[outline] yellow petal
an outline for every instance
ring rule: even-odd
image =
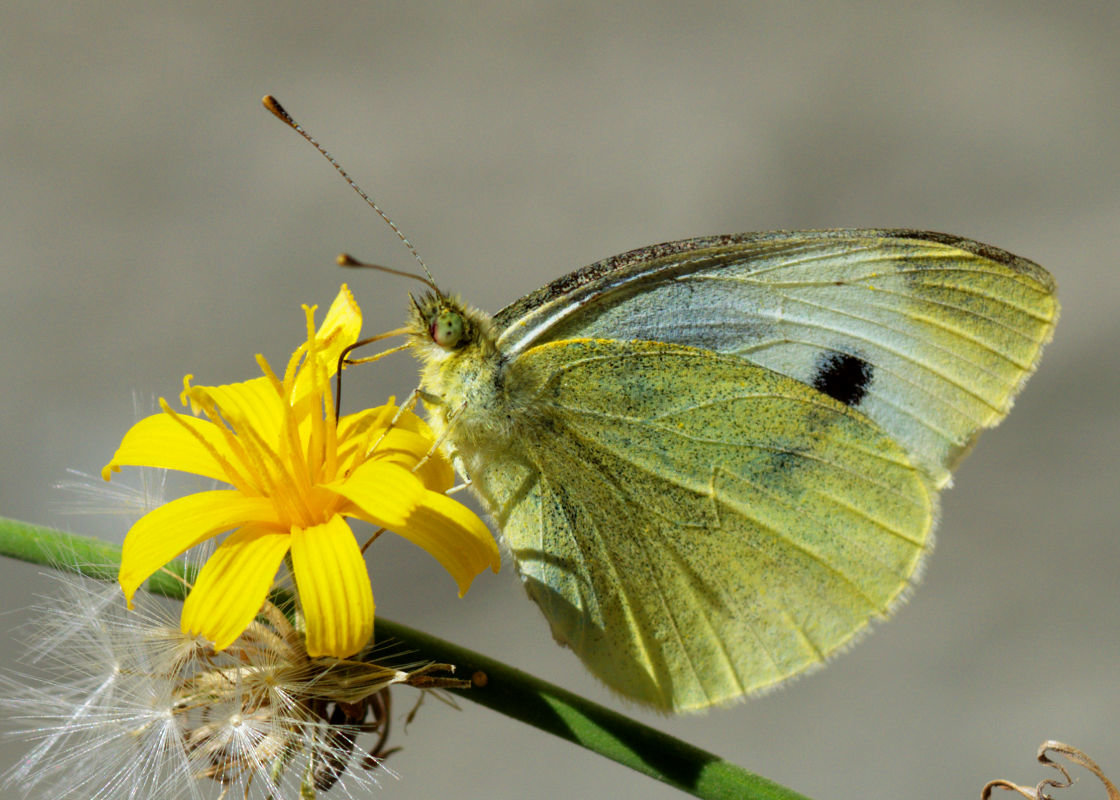
[[[215,386],[192,386],[188,391],[191,399],[206,398],[216,407],[235,433],[250,426],[264,441],[274,446],[283,420],[284,401],[267,377],[259,377],[242,382]]]
[[[324,524],[305,529],[293,529],[291,547],[292,567],[307,627],[306,647],[310,657],[329,656],[344,658],[357,652],[367,643],[373,631],[374,605],[368,572],[353,533],[342,517],[336,515]]]
[[[333,302],[315,336],[319,359],[326,368],[326,373],[328,377],[337,372],[339,358],[344,350],[358,340],[362,322],[361,311],[345,283]],[[313,374],[310,369],[302,368],[296,380],[295,387],[291,400],[293,405],[315,388],[312,383]]]
[[[356,469],[347,478],[324,485],[330,490],[348,499],[360,511],[357,515],[381,527],[395,529],[405,524],[411,514],[423,501],[426,492],[420,480],[407,469],[387,461],[367,461]]]
[[[405,410],[396,421],[395,426],[421,435],[430,440],[434,440],[434,434],[425,420],[409,410]]]
[[[221,650],[232,644],[258,614],[291,541],[290,533],[250,523],[228,536],[208,559],[199,573],[182,609],[181,627],[189,635],[200,635],[212,642],[216,650]]]
[[[343,283],[316,334],[316,339],[322,355],[337,366],[338,359],[344,349],[358,340],[362,323],[361,311],[347,285]],[[328,365],[329,374],[333,374],[338,370]]]
[[[387,428],[397,410],[396,405],[388,404],[345,415],[338,420],[337,434],[340,450],[347,449],[353,451],[363,447],[368,448]],[[365,452],[359,454],[364,458]]]
[[[181,415],[177,418],[161,412],[141,420],[128,430],[112,459],[102,470],[102,477],[108,481],[111,472],[119,471],[119,466],[145,466],[183,471],[229,482],[226,472],[200,439],[212,446],[220,455],[228,458],[232,456],[218,427],[209,421]]]
[[[446,458],[438,451],[433,451],[434,438],[400,428],[394,427],[386,432],[383,439],[374,449],[372,458],[379,460],[385,459],[402,465],[412,472],[420,460],[427,456],[424,464],[414,471],[427,488],[442,493],[454,485],[454,470]]]
[[[197,493],[174,500],[155,509],[140,519],[129,531],[123,545],[119,582],[130,606],[133,594],[150,575],[169,561],[191,547],[217,534],[252,521],[265,522],[275,519],[275,509],[267,498],[247,497],[232,489]]]
[[[445,456],[437,450],[433,452],[435,438],[426,424],[410,412],[404,410],[389,429],[389,424],[398,411],[396,406],[390,404],[344,416],[340,419],[338,427],[339,456],[342,463],[357,458],[364,460],[370,454],[360,451],[376,443],[374,453],[377,460],[387,459],[411,469],[428,455],[427,460],[416,472],[427,489],[442,492],[454,485],[454,470]]]
[[[429,490],[442,493],[455,486],[455,471],[450,461],[440,452],[436,451],[414,472]]]
[[[460,597],[467,591],[474,577],[488,566],[496,573],[500,568],[500,555],[495,540],[484,522],[465,506],[442,494],[435,492],[427,492],[423,504],[414,511],[404,526],[393,530],[429,552],[457,581]]]

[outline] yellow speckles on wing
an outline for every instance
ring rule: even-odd
[[[923,477],[901,450],[865,418],[798,382],[733,357],[657,343],[579,340],[541,345],[520,358],[510,382],[536,386],[541,429],[550,431],[549,438],[527,436],[526,456],[540,472],[533,488],[518,498],[502,497],[502,488],[484,472],[478,479],[484,494],[513,506],[505,532],[531,594],[543,607],[557,637],[570,645],[609,686],[654,706],[681,710],[725,702],[800,672],[846,644],[875,614],[884,614],[906,586],[924,551],[932,518],[931,498]]]

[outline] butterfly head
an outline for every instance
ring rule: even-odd
[[[468,306],[456,297],[433,292],[420,298],[412,298],[409,320],[406,327],[413,353],[421,363],[420,386],[425,403],[429,410],[429,422],[437,434],[450,433],[450,415],[455,414],[457,431],[464,436],[471,427],[472,413],[459,413],[464,408],[489,408],[493,403],[494,387],[500,382],[496,376],[502,366],[496,343],[496,325],[488,314]],[[488,432],[492,426],[484,426]]]
[[[441,295],[433,292],[419,298],[411,297],[411,311],[407,327],[413,346],[427,360],[439,360],[480,350],[489,351],[493,349],[496,338],[492,321],[488,315],[463,303],[458,297]]]

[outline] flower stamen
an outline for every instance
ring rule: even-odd
[[[228,482],[238,490],[248,495],[259,494],[250,478],[241,474],[234,466],[232,462],[218,451],[216,447],[191,426],[179,413],[172,409],[164,398],[160,398],[159,403],[161,410],[168,415],[184,429],[196,442],[202,446],[221,468],[227,477]],[[224,426],[216,425],[220,430],[225,431]],[[233,437],[227,437],[227,444]]]

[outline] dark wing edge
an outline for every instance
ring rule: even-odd
[[[499,333],[507,331],[512,325],[542,309],[583,290],[592,289],[605,278],[613,275],[622,279],[631,272],[646,273],[645,269],[634,269],[645,265],[666,266],[678,260],[681,254],[754,246],[779,245],[799,240],[804,242],[852,239],[918,240],[954,247],[1003,265],[1037,282],[1051,294],[1056,288],[1055,280],[1046,270],[1034,262],[988,244],[957,235],[914,229],[873,229],[841,228],[836,229],[782,230],[697,237],[666,242],[639,248],[601,260],[567,274],[534,291],[505,307],[493,316]],[[605,281],[605,288],[614,285],[616,281]]]

